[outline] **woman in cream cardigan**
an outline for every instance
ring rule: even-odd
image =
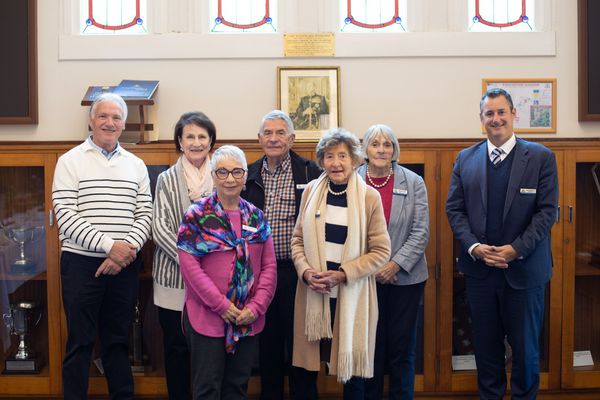
[[[299,276],[295,302],[293,363],[297,377],[296,399],[317,399],[316,380],[320,365],[320,345],[330,345],[329,370],[344,386],[344,399],[359,399],[364,397],[364,378],[372,377],[378,311],[375,272],[389,260],[390,244],[380,197],[376,190],[367,186],[354,170],[361,159],[360,143],[354,135],[342,129],[332,129],[323,136],[316,149],[318,163],[325,171],[319,178],[309,183],[303,194],[298,218],[291,241],[292,257]]]

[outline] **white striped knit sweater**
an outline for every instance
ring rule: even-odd
[[[152,201],[147,170],[143,161],[131,153],[120,147],[116,154],[109,160],[89,143],[85,142],[61,156],[57,163],[54,176],[52,197],[54,210],[59,229],[62,250],[93,257],[106,257],[115,240],[123,240],[136,245],[139,251],[150,236],[152,209]]]

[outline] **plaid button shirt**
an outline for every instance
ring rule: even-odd
[[[291,259],[291,254],[290,243],[295,223],[295,202],[294,183],[291,165],[291,160],[289,153],[282,162],[273,172],[269,171],[267,159],[264,159],[261,172],[265,193],[265,201],[264,210],[272,230],[272,234],[275,250],[277,260]]]

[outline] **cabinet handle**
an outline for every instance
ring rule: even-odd
[[[53,211],[51,210],[49,210],[49,226],[52,227],[54,222],[53,213]]]
[[[571,223],[572,223],[573,217],[573,208],[574,207],[570,206],[568,208],[568,222]]]
[[[561,208],[559,205],[557,208],[556,219],[556,223],[559,223],[560,222],[561,214]]]

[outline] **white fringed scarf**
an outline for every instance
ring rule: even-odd
[[[353,376],[372,377],[373,367],[368,355],[369,331],[369,313],[375,310],[369,310],[369,292],[373,288],[368,283],[368,277],[352,283],[339,284],[336,317],[339,327],[337,377],[338,381],[345,382]],[[307,200],[303,221],[303,230],[304,250],[308,263],[313,269],[322,272],[327,270],[325,247],[325,211],[329,180],[324,173],[316,183]],[[365,212],[366,183],[354,172],[349,178],[347,190],[348,234],[343,250],[341,266],[346,261],[354,260],[366,252],[367,236],[368,229]],[[332,337],[331,319],[328,295],[323,295],[309,289],[306,300],[305,333],[310,342]]]

